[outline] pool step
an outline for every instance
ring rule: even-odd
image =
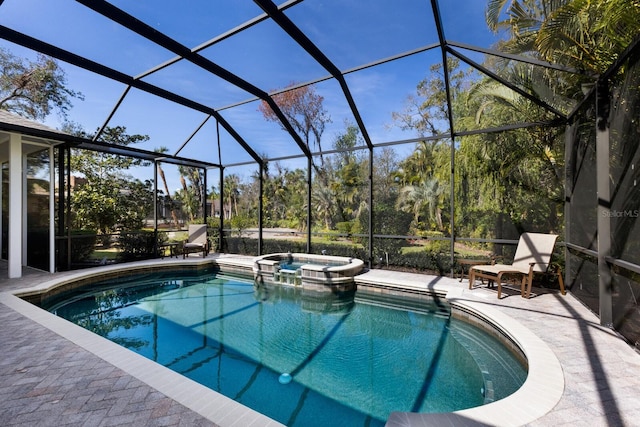
[[[451,317],[451,310],[450,305],[443,300],[439,300],[431,298],[427,298],[417,299],[414,297],[403,295],[387,295],[357,290],[355,297],[355,301],[359,303],[379,306],[381,307],[399,310],[408,310],[423,314],[428,314],[447,319]]]

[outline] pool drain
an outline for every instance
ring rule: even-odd
[[[284,384],[289,384],[292,380],[292,376],[288,373],[284,373],[279,376],[279,383]]]

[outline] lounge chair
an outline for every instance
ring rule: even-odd
[[[188,240],[184,242],[183,247],[183,260],[190,253],[195,253],[202,252],[203,257],[208,254],[208,244],[206,228],[206,224],[194,224],[189,226],[189,233]]]
[[[472,289],[476,278],[488,278],[490,285],[497,282],[498,298],[501,298],[501,288],[503,276],[519,278],[521,285],[521,296],[526,298],[530,296],[534,273],[549,273],[557,275],[561,292],[565,295],[562,273],[559,266],[551,266],[551,258],[558,235],[535,233],[523,233],[520,237],[512,264],[477,265],[469,268],[469,289]]]

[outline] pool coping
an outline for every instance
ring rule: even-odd
[[[10,308],[79,346],[141,381],[221,427],[242,426],[282,426],[282,424],[266,416],[169,369],[151,360],[40,308],[16,296],[46,289],[65,283],[89,277],[98,277],[108,273],[125,269],[129,271],[142,270],[159,265],[168,266],[167,262],[149,262],[103,267],[87,270],[42,282],[38,285],[24,289],[0,293],[0,302]],[[211,259],[190,259],[176,261],[170,265],[204,265],[212,263]]]
[[[481,406],[449,413],[438,414],[395,412],[391,414],[387,421],[386,427],[438,425],[457,425],[523,426],[530,423],[550,412],[560,400],[564,391],[564,375],[560,362],[548,345],[523,325],[504,313],[473,301],[467,300],[462,297],[447,294],[447,300],[454,306],[461,307],[478,314],[495,325],[523,350],[528,362],[528,374],[524,384],[514,393],[502,399]]]
[[[220,426],[276,426],[283,425],[264,415],[140,355],[35,306],[17,296],[41,291],[65,283],[124,270],[129,272],[159,266],[207,265],[213,263],[221,267],[224,273],[225,259],[191,258],[183,260],[161,261],[151,261],[103,267],[82,271],[45,281],[33,287],[0,293],[0,302],[103,359]],[[550,412],[560,400],[564,390],[564,375],[559,361],[548,345],[523,325],[511,317],[497,310],[466,298],[462,289],[438,278],[434,283],[426,281],[408,286],[402,275],[395,275],[393,279],[378,279],[383,283],[401,286],[396,281],[405,282],[405,286],[414,290],[419,288],[446,294],[447,300],[453,305],[479,315],[491,324],[499,326],[500,330],[521,348],[529,361],[529,373],[523,386],[513,394],[505,398],[482,406],[449,413],[433,414],[395,412],[390,415],[386,425],[392,427],[437,424],[468,425],[518,426],[532,422]],[[252,265],[252,259],[240,260],[229,257],[228,262],[232,270]]]

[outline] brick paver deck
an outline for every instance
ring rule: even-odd
[[[0,361],[0,425],[5,426],[109,426],[128,425],[151,426],[210,426],[214,424],[112,365],[10,309],[0,303],[0,339],[2,357]]]
[[[142,381],[0,302],[0,425],[59,426],[113,426],[117,425],[164,426],[210,426],[216,424],[174,400]],[[561,400],[550,412],[534,421],[529,426],[640,426],[640,355],[614,332],[600,326],[597,317],[571,295],[563,296],[556,293],[545,293],[529,300],[522,299],[512,291],[509,297],[498,300],[494,291],[485,288],[467,289],[467,282],[412,274],[375,270],[368,273],[427,287],[430,280],[458,286],[463,297],[505,313],[531,330],[551,348],[561,363],[564,375],[565,387]],[[0,280],[0,292],[26,288],[53,276],[39,272],[16,280]],[[230,416],[220,425],[244,427]],[[252,425],[266,425],[263,419]]]

